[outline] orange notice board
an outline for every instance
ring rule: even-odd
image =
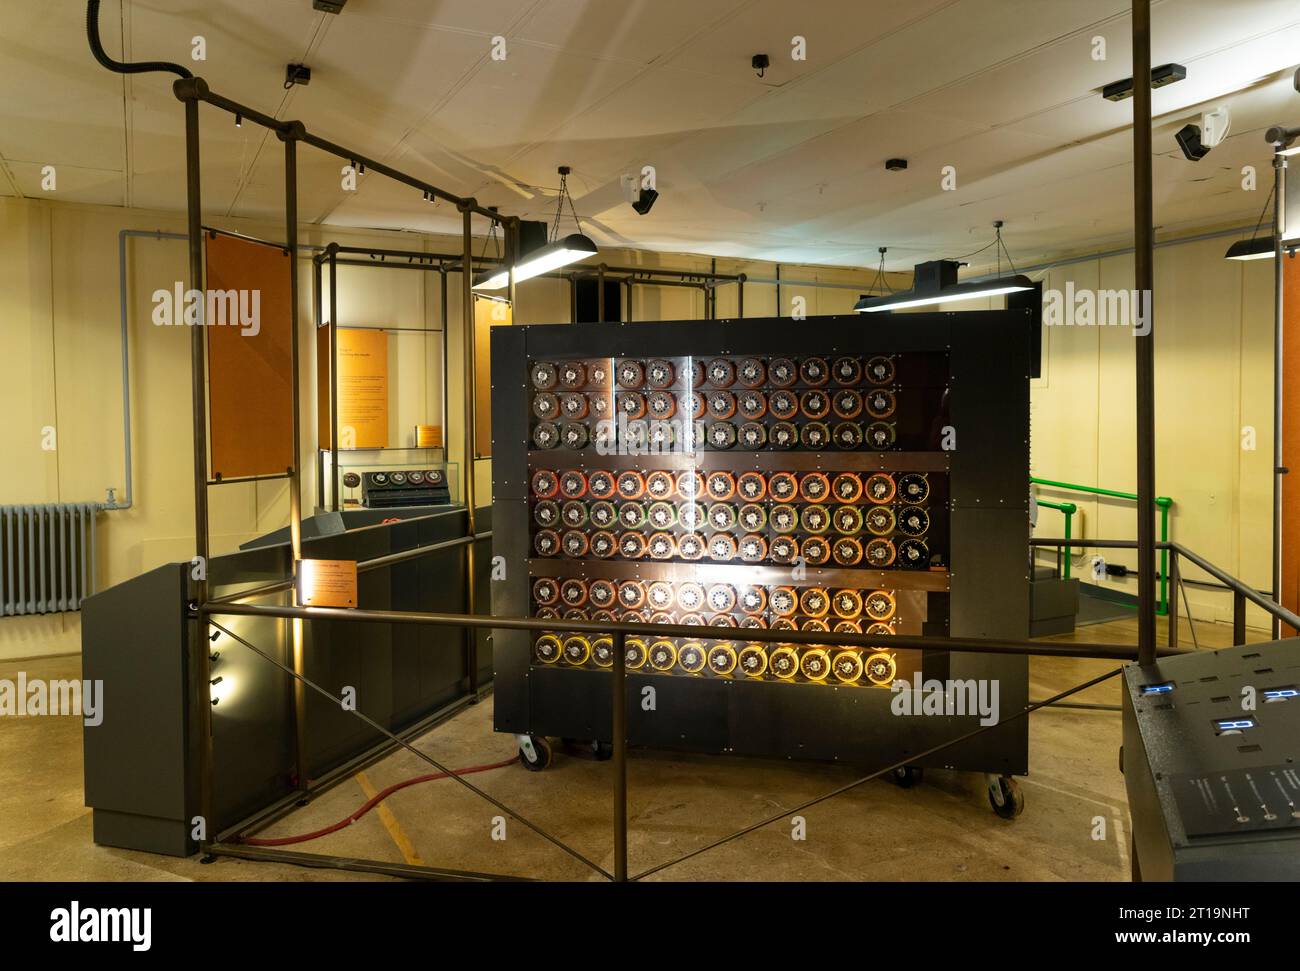
[[[490,355],[490,326],[509,325],[513,322],[512,306],[507,302],[475,294],[474,299],[475,352],[475,391],[476,429],[475,456],[481,458],[489,458],[492,454]]]
[[[206,287],[204,314],[208,360],[208,410],[212,477],[225,479],[283,474],[296,464],[293,452],[292,340],[289,254],[279,246],[205,231]]]
[[[336,331],[338,367],[338,407],[339,449],[385,448],[388,444],[389,404],[388,350],[386,333],[378,329],[340,329]],[[331,431],[329,417],[329,366],[328,327],[320,327],[317,335],[319,387],[318,412],[320,448],[331,449]]]

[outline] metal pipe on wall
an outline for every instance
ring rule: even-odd
[[[1272,588],[1274,599],[1281,604],[1283,599],[1281,583],[1283,558],[1282,529],[1285,481],[1284,418],[1284,309],[1283,238],[1286,231],[1284,198],[1286,191],[1287,157],[1275,151],[1273,162],[1275,182],[1274,190],[1275,290],[1273,419],[1274,423],[1274,472],[1272,480]],[[1281,638],[1281,622],[1274,616],[1270,625],[1272,639]]]
[[[1136,364],[1136,427],[1138,574],[1138,640],[1140,664],[1153,664],[1156,654],[1155,573],[1156,569],[1154,508],[1155,486],[1154,317],[1154,229],[1153,222],[1150,0],[1133,0],[1132,6],[1135,281],[1140,310],[1135,334]]]
[[[338,316],[336,251],[331,243],[328,250],[329,274],[329,305],[328,338],[330,393],[331,450],[330,476],[331,510],[340,511],[341,477],[339,473],[339,419],[337,366],[338,358]]]

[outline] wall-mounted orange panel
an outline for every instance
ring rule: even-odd
[[[476,295],[474,300],[475,344],[475,387],[476,429],[475,456],[481,458],[489,458],[492,453],[491,418],[490,327],[497,325],[509,325],[513,323],[513,309],[508,302]]]

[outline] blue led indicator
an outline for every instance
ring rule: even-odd
[[[1245,718],[1240,719],[1224,719],[1216,721],[1216,727],[1221,731],[1237,731],[1255,727],[1254,719]]]
[[[1173,689],[1173,682],[1166,682],[1158,684],[1145,685],[1140,688],[1141,694],[1146,695],[1162,694],[1171,692]]]

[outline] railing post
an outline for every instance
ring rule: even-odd
[[[1168,647],[1177,648],[1179,640],[1179,617],[1178,608],[1179,566],[1177,550],[1168,550],[1168,567],[1170,586],[1170,595],[1167,612],[1168,630]],[[1191,618],[1189,613],[1189,624]]]
[[[1071,565],[1071,547],[1067,544],[1063,549],[1063,566],[1059,573],[1063,578],[1069,578]],[[1074,508],[1066,508],[1064,511],[1064,538],[1068,540],[1072,537],[1072,519]]]
[[[612,635],[613,644],[612,693],[612,757],[615,776],[614,815],[614,878],[616,882],[627,882],[627,808],[626,721],[626,656],[625,635],[619,631]]]
[[[1246,643],[1245,636],[1246,599],[1243,593],[1234,590],[1233,603],[1233,646],[1238,646]]]

